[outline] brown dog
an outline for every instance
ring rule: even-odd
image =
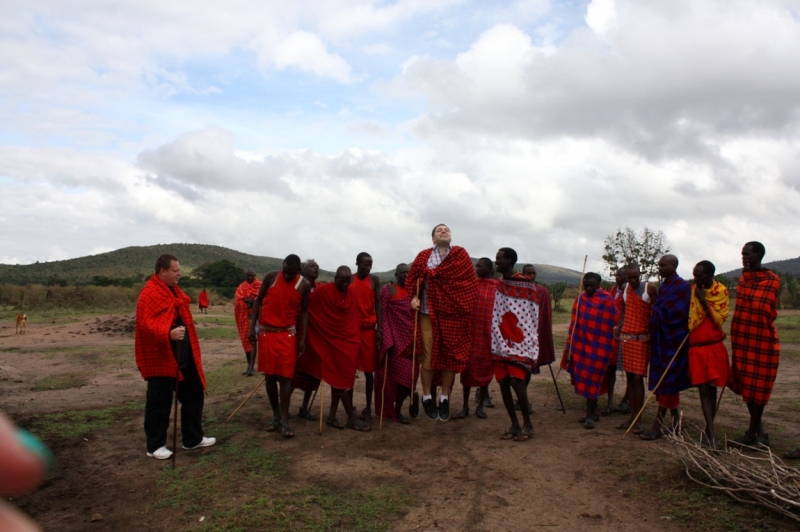
[[[22,313],[18,313],[16,319],[16,334],[25,334],[27,318],[26,314]]]

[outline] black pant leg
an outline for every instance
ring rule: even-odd
[[[152,453],[166,444],[175,379],[168,377],[150,377],[147,382],[144,428],[147,440],[147,452]]]
[[[202,419],[202,415],[204,404],[204,390],[193,361],[190,366],[182,371],[185,378],[179,385],[179,400],[181,404],[181,421],[182,439],[184,447],[192,447],[199,444],[203,438]]]

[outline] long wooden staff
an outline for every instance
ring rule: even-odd
[[[382,396],[381,407],[381,412],[380,417],[379,430],[382,430],[382,424],[384,416],[385,404],[385,391],[388,374],[388,362],[389,354],[388,351],[385,355],[385,361],[382,390],[381,398]]]
[[[173,428],[173,444],[172,465],[173,471],[176,467],[177,445],[177,423],[179,395],[180,364],[181,350],[182,352],[184,342],[187,338],[189,333],[186,329],[184,332],[184,338],[179,342],[175,342],[174,346],[176,365],[175,396],[174,401]]]
[[[324,381],[320,381],[320,394],[321,400],[320,404],[319,427],[319,435],[323,434],[322,433],[323,419],[324,401]]]
[[[716,417],[717,413],[718,413],[722,398],[726,389],[726,386],[723,386],[714,411],[714,417]]]
[[[585,255],[581,276],[579,284],[578,305],[576,309],[576,322],[578,314],[580,301],[580,295],[583,289],[583,285],[586,265],[588,259],[588,255]],[[557,380],[563,368],[560,364],[557,374],[553,377],[554,387],[558,395],[562,407],[562,411],[565,415],[566,413],[563,402],[560,395],[560,392],[557,385]],[[573,340],[576,327],[574,325],[570,339],[570,347],[568,353],[568,363],[571,359],[571,353],[573,344]],[[549,391],[543,406],[546,406],[553,391]],[[552,367],[550,367],[551,375],[552,377]]]
[[[257,384],[246,398],[242,402],[231,414],[224,423],[228,423],[234,416],[246,403],[254,394],[258,389],[266,380],[266,374],[261,381]]]
[[[624,434],[623,440],[636,424],[653,396],[666,376],[674,361],[684,346],[690,335],[689,332],[683,340],[678,348],[655,386],[648,396],[644,404]]]
[[[413,402],[413,395],[416,390],[415,379],[415,360],[417,340],[417,327],[419,311],[419,306],[415,312],[414,321],[414,326],[412,340],[412,357],[411,380],[410,384],[411,394],[411,398]],[[420,279],[417,279],[416,296],[419,301]]]

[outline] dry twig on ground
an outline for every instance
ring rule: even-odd
[[[765,507],[800,522],[800,469],[788,466],[768,448],[752,449],[743,454],[740,450],[727,447],[722,451],[716,451],[687,438],[680,431],[665,436],[672,446],[665,448],[665,452],[680,459],[683,463],[688,477],[693,481],[708,488],[723,492],[740,502]]]

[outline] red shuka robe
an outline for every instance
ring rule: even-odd
[[[206,290],[202,290],[198,296],[198,305],[200,309],[208,308],[209,306],[209,299],[208,294]]]
[[[250,322],[252,315],[252,308],[248,308],[244,301],[246,299],[251,299],[255,300],[262,284],[260,280],[256,279],[250,284],[246,280],[240,284],[235,293],[235,304],[234,311],[237,328],[244,351],[248,353],[252,350],[252,346],[248,338]]]

